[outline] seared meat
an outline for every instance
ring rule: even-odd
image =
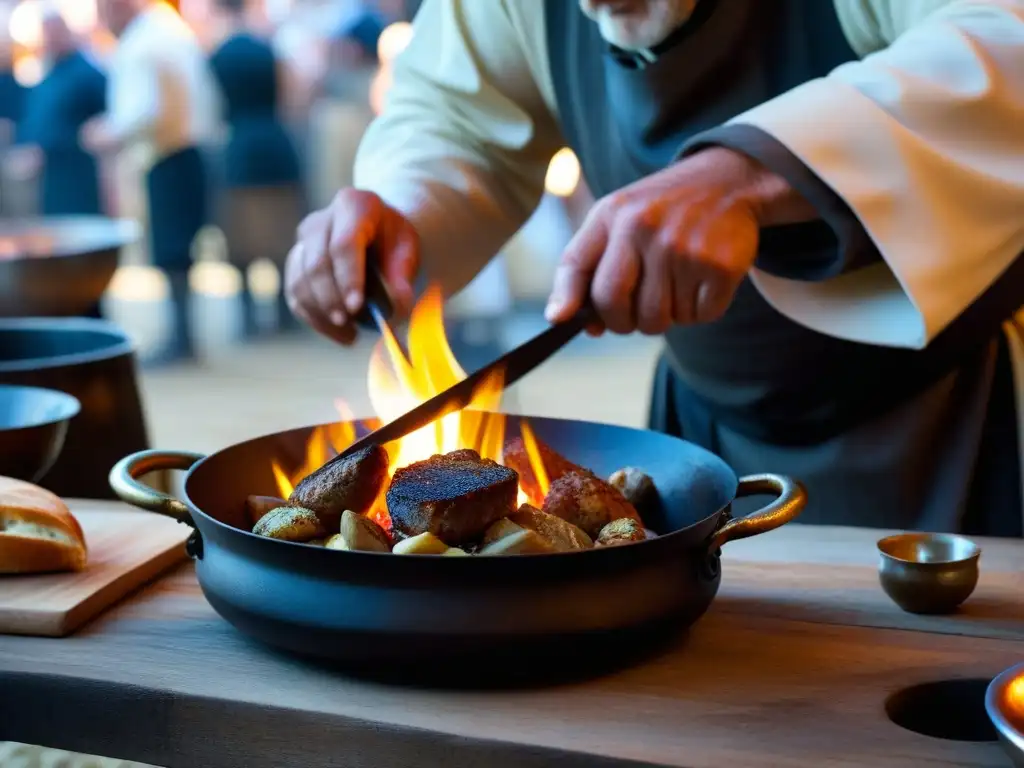
[[[300,482],[289,498],[291,504],[311,509],[317,513],[326,529],[332,533],[338,531],[342,513],[348,509],[361,516],[370,510],[386,480],[389,461],[387,451],[380,445],[371,445],[336,463],[326,465],[309,475]]]
[[[502,459],[505,465],[513,469],[518,473],[521,486],[530,499],[539,503],[543,502],[544,495],[538,485],[536,477],[531,467],[528,455],[522,437],[517,437],[507,441],[504,446]],[[535,441],[550,484],[569,472],[588,472],[583,468],[570,462],[540,440],[535,437]]]
[[[475,452],[457,451],[447,455],[436,455],[396,471],[385,497],[394,530],[406,538],[429,531],[449,545],[456,546],[479,539],[493,522],[509,515],[515,507],[518,488],[518,477],[514,471],[493,461],[482,459]]]
[[[597,537],[602,528],[609,523],[624,518],[631,518],[643,524],[635,509],[621,493],[610,485],[589,472],[584,471],[565,474],[553,482],[544,503],[543,511],[561,518],[579,527],[593,538]]]

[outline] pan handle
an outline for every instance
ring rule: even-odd
[[[118,462],[111,470],[109,476],[109,484],[120,499],[139,508],[168,516],[180,522],[194,527],[190,511],[185,503],[167,494],[155,490],[139,482],[137,478],[151,472],[165,470],[187,470],[205,457],[201,454],[181,451],[146,450],[129,455]]]
[[[740,479],[735,498],[757,495],[776,495],[776,499],[761,509],[747,516],[730,520],[715,532],[711,539],[710,548],[713,553],[728,542],[768,532],[794,520],[806,506],[807,494],[802,485],[789,477],[771,474],[749,475]]]

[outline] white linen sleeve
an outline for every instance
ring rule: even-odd
[[[108,98],[107,121],[112,132],[119,142],[131,142],[153,131],[159,118],[161,107],[159,71],[155,60],[140,46],[126,43],[115,55],[108,72]]]
[[[539,88],[527,50],[537,50],[537,41],[523,41],[524,29],[513,21],[505,0],[425,0],[415,18],[413,39],[394,64],[393,81],[382,113],[369,127],[358,149],[354,170],[354,186],[377,193],[411,220],[421,239],[424,277],[437,282],[449,296],[466,285],[524,223],[541,198],[548,162],[560,146],[559,131]]]
[[[1024,246],[1024,0],[876,0],[872,15],[875,35],[887,46],[734,118],[731,122],[757,127],[781,142],[849,205],[880,251],[885,262],[820,282],[790,280],[755,271],[751,277],[766,299],[789,318],[822,333],[859,342],[921,349],[972,303],[1016,260]]]

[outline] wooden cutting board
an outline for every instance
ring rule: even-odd
[[[141,511],[91,509],[79,504],[71,507],[83,530],[88,550],[88,565],[83,572],[36,575],[0,575],[0,634],[11,634],[61,637],[70,634],[133,591],[187,557],[184,545],[192,529],[167,517]]]

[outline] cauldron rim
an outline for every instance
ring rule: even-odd
[[[63,391],[49,388],[23,385],[0,384],[0,398],[4,393],[21,392],[36,397],[42,396],[50,399],[61,409],[60,415],[40,421],[7,426],[0,422],[0,431],[8,434],[22,430],[29,430],[47,427],[69,421],[81,412],[81,402],[75,397]]]
[[[53,332],[91,332],[107,335],[113,343],[95,350],[52,356],[45,356],[7,360],[0,359],[0,373],[35,371],[88,364],[121,357],[134,353],[136,347],[125,331],[111,321],[93,318],[75,317],[30,317],[26,318],[0,318],[0,335],[7,331],[32,333]]]
[[[68,243],[55,243],[52,249],[29,249],[15,255],[0,260],[0,264],[42,259],[70,259],[120,249],[138,240],[141,235],[141,230],[137,223],[129,219],[92,215],[69,215],[49,217],[42,216],[14,219],[0,219],[0,237],[21,235],[34,232],[59,232],[69,227],[80,226],[95,228],[84,241],[84,245],[73,246]]]

